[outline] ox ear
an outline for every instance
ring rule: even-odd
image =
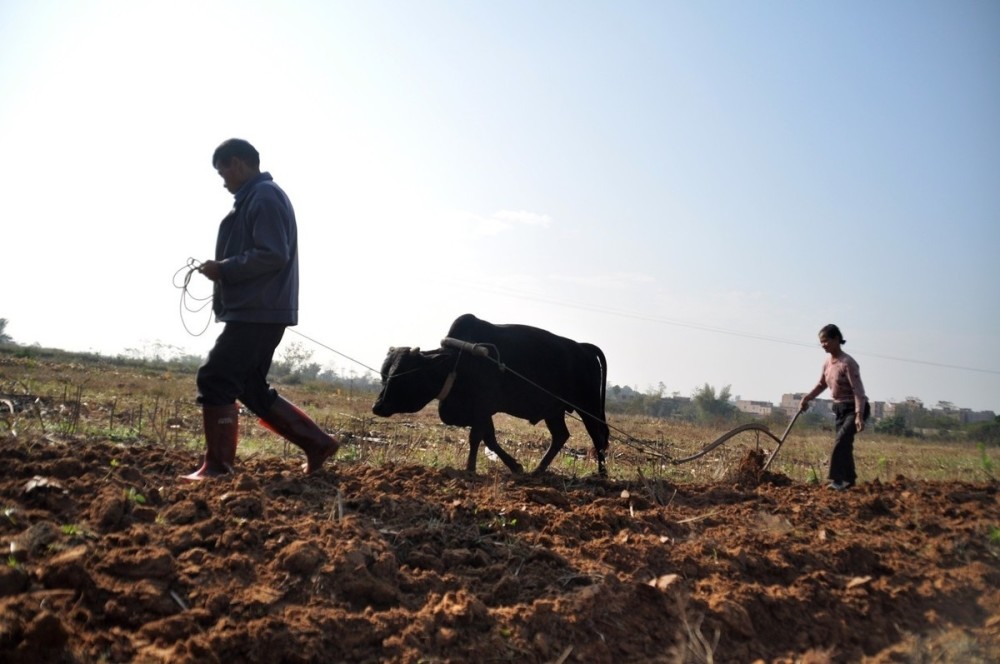
[[[416,347],[410,350],[411,353],[418,353],[420,352],[420,348],[418,347]]]

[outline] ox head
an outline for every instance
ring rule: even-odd
[[[436,370],[440,363],[435,362],[434,353],[423,353],[417,348],[400,347],[402,348],[390,348],[381,370],[382,388],[372,408],[374,415],[387,417],[397,413],[417,413],[440,393],[446,377]]]

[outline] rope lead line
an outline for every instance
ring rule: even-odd
[[[175,272],[172,280],[173,286],[181,290],[180,301],[180,318],[185,331],[192,336],[200,336],[206,332],[211,322],[211,309],[206,319],[204,326],[199,332],[193,332],[189,327],[185,316],[185,312],[197,314],[211,305],[212,295],[199,298],[190,293],[189,286],[192,275],[201,268],[202,263],[196,259],[188,257],[185,266]],[[181,273],[185,273],[179,284],[178,278]],[[196,305],[190,305],[189,301],[200,303]]]
[[[626,437],[620,441],[643,453],[669,460],[669,456],[646,450],[631,441],[635,440],[627,433],[590,413],[582,410],[568,401],[537,384],[501,362],[499,358],[499,351],[494,344],[477,344],[446,338],[441,341],[442,347],[448,346],[459,351],[459,359],[463,350],[467,350],[475,355],[489,359],[495,363],[501,372],[508,371],[519,378],[568,406],[582,415],[586,415]],[[206,318],[204,326],[199,332],[193,332],[189,326],[185,317],[185,312],[197,314],[212,304],[212,295],[199,298],[190,293],[189,286],[192,275],[201,268],[202,263],[193,257],[188,257],[185,266],[175,272],[172,281],[174,287],[181,290],[180,303],[180,318],[185,330],[190,336],[200,336],[206,332],[212,320],[211,310]],[[291,327],[287,329],[306,340],[340,356],[378,375],[382,372],[373,368]],[[569,412],[570,416],[582,422],[581,418]],[[490,355],[489,348],[493,348],[496,358]],[[200,304],[190,305],[190,300]]]
[[[286,329],[305,339],[358,365],[376,374],[380,375],[381,371],[373,368],[360,361],[353,358],[300,332],[294,328],[290,327]]]
[[[670,461],[670,457],[664,454],[645,449],[634,442],[634,438],[626,432],[612,425],[608,422],[589,413],[532,381],[502,362],[499,357],[499,351],[494,344],[476,344],[448,338],[444,338],[441,343],[442,347],[450,347],[459,351],[459,357],[456,362],[461,358],[461,353],[466,350],[477,356],[486,358],[495,363],[501,371],[508,371],[517,377],[568,406],[579,413],[586,415],[624,436],[618,440],[642,453]],[[287,328],[292,332],[305,339],[317,345],[357,364],[377,374],[381,372],[370,367],[361,362],[334,349],[327,345],[300,332],[293,328]],[[569,416],[582,422],[582,418],[568,412]],[[491,347],[496,358],[488,352]]]
[[[673,459],[668,455],[647,449],[637,444],[631,435],[601,418],[581,409],[574,404],[545,388],[503,363],[499,356],[499,351],[494,344],[477,344],[449,338],[444,338],[441,343],[442,347],[450,347],[459,351],[459,359],[463,351],[488,359],[496,364],[501,372],[507,371],[530,385],[561,402],[580,415],[585,415],[623,436],[615,439],[644,454],[669,461],[675,465],[697,459],[742,431],[754,430],[765,434],[777,442],[778,446],[767,461],[765,468],[770,464],[798,416],[791,421],[780,439],[761,424],[744,425],[728,432],[703,448],[696,454],[680,459]],[[180,317],[185,330],[192,336],[200,336],[206,332],[211,322],[211,310],[203,327],[199,332],[192,332],[185,318],[185,312],[198,314],[211,304],[212,296],[199,298],[190,293],[189,284],[193,273],[199,270],[203,263],[193,258],[188,258],[186,265],[176,271],[173,278],[173,286],[181,290],[180,305]],[[376,374],[381,372],[289,326],[287,329],[306,340],[340,356]],[[568,411],[569,416],[582,422],[582,418]],[[179,284],[177,278],[184,272]],[[189,301],[201,303],[192,306]]]
[[[561,402],[575,411],[605,425],[612,431],[619,433],[624,438],[616,437],[617,440],[648,456],[660,458],[676,465],[697,459],[742,432],[751,430],[763,433],[779,444],[767,461],[766,468],[773,460],[792,426],[798,417],[798,413],[790,422],[780,439],[765,426],[759,423],[753,423],[740,426],[724,434],[704,447],[697,453],[681,459],[674,459],[668,455],[647,449],[636,443],[635,438],[623,430],[596,416],[579,408],[574,404],[545,388],[503,363],[499,356],[499,351],[494,344],[467,342],[446,337],[441,343],[442,347],[449,347],[458,351],[459,356],[456,360],[456,367],[462,353],[466,351],[489,360],[496,364],[500,371],[507,371],[530,385]],[[294,333],[318,345],[376,373],[380,372],[292,328],[288,328]],[[582,422],[582,418],[570,412],[569,416]]]

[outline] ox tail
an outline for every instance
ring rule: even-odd
[[[595,344],[583,343],[583,347],[591,353],[597,359],[600,366],[600,414],[591,414],[591,422],[584,418],[585,426],[593,441],[598,465],[598,473],[600,477],[607,477],[606,457],[610,436],[610,426],[606,420],[607,361],[603,351]]]
[[[605,356],[602,350],[596,345],[588,343],[582,343],[581,345],[593,354],[598,361],[600,368],[600,386],[601,390],[600,394],[601,416],[603,418],[606,411],[606,394],[607,372],[607,364]]]

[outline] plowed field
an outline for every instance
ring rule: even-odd
[[[38,434],[5,439],[0,446],[0,534],[8,562],[0,572],[0,662],[715,662],[1000,661],[1000,546],[990,538],[1000,523],[997,488],[994,484],[931,483],[899,477],[888,483],[870,482],[843,493],[789,481],[780,475],[737,472],[734,479],[708,485],[568,478],[556,472],[541,478],[514,478],[501,468],[486,468],[473,476],[457,469],[338,461],[311,478],[301,475],[298,458],[262,455],[241,458],[238,474],[193,486],[176,481],[198,463],[191,452]],[[749,452],[743,463],[752,471],[756,458]]]

